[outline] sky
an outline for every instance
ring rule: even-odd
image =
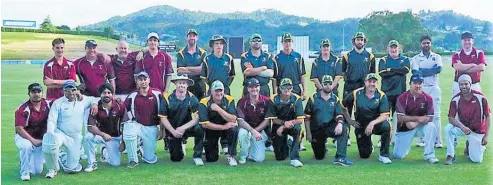
[[[493,5],[493,1],[489,0],[449,0],[445,1],[429,0],[345,0],[341,1],[329,0],[284,0],[282,1],[274,0],[185,0],[78,0],[2,0],[1,5],[1,16],[2,20],[35,20],[39,26],[46,16],[50,15],[53,24],[58,25],[67,25],[72,28],[81,25],[91,24],[106,20],[117,15],[123,16],[156,5],[169,5],[181,9],[209,12],[223,13],[240,11],[243,12],[249,12],[261,9],[275,9],[287,14],[314,18],[327,21],[337,21],[345,18],[358,17],[364,17],[373,11],[382,10],[389,10],[395,12],[405,11],[410,9],[416,13],[420,10],[450,10],[479,19],[493,22],[493,12],[490,10]]]

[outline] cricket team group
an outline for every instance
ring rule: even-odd
[[[65,41],[60,37],[52,41],[53,57],[43,65],[43,85],[35,83],[28,85],[29,100],[20,105],[15,114],[15,143],[19,151],[21,180],[30,180],[31,174],[39,174],[46,168],[46,178],[54,178],[60,169],[68,173],[91,172],[99,168],[95,153],[101,153],[100,161],[113,166],[120,166],[122,152],[128,157],[128,169],[137,167],[140,160],[149,164],[157,163],[156,148],[159,140],[163,140],[171,161],[181,162],[186,154],[185,146],[188,138],[194,137],[193,162],[198,166],[217,161],[221,153],[225,155],[228,166],[265,161],[266,151],[273,151],[276,160],[282,161],[289,157],[291,166],[303,167],[299,152],[305,150],[301,139],[311,143],[314,159],[323,160],[328,152],[327,140],[331,137],[336,148],[334,165],[353,166],[346,154],[352,126],[360,158],[369,158],[373,152],[372,135],[380,135],[378,160],[385,164],[391,164],[391,158],[402,159],[409,153],[414,138],[418,137],[416,145],[424,147],[423,160],[438,164],[435,148],[447,147],[445,165],[455,164],[455,149],[460,135],[467,138],[464,154],[474,163],[482,162],[489,131],[491,113],[486,97],[480,91],[480,77],[487,64],[484,52],[473,47],[473,34],[465,31],[461,36],[462,49],[454,53],[451,62],[455,72],[452,97],[444,97],[450,106],[448,114],[449,122],[443,132],[445,139],[441,138],[440,106],[442,99],[438,78],[443,67],[442,56],[431,51],[432,37],[425,35],[420,38],[422,52],[411,58],[401,55],[399,41],[391,40],[388,44],[388,55],[381,58],[376,66],[376,57],[365,49],[367,39],[363,32],[357,32],[352,39],[353,49],[341,57],[331,54],[332,43],[327,39],[320,41],[320,54],[311,65],[310,84],[305,79],[305,62],[302,56],[292,49],[293,37],[289,32],[281,35],[283,49],[275,56],[261,50],[262,38],[261,34],[253,34],[249,39],[250,49],[241,55],[241,68],[244,78],[243,89],[230,89],[236,72],[233,57],[223,51],[226,41],[221,35],[214,35],[209,41],[212,54],[197,46],[198,32],[190,28],[186,33],[187,46],[177,52],[175,73],[170,55],[159,50],[159,37],[157,33],[148,33],[146,49],[130,52],[126,41],[120,41],[116,47],[117,54],[98,53],[96,40],[86,40],[85,45],[86,55],[74,61],[64,58]],[[306,93],[309,85],[316,86],[316,93],[310,96]],[[242,91],[242,97],[231,97],[231,91]],[[87,166],[82,167],[81,159],[87,159]],[[344,87],[339,87],[340,80],[344,80]],[[388,149],[394,145],[392,156]],[[173,82],[176,90],[169,90]],[[343,95],[339,95],[338,88],[342,88]],[[405,77],[412,72],[410,80]]]

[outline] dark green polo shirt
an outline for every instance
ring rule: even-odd
[[[181,68],[182,67],[195,67],[200,66],[203,60],[207,54],[205,50],[201,48],[197,47],[195,53],[191,55],[188,51],[188,46],[186,46],[186,47],[178,51],[177,56],[177,69]],[[195,81],[200,80],[200,76],[198,75],[189,75],[189,77]]]
[[[203,59],[202,71],[201,72],[201,77],[206,79],[208,84],[209,85],[210,85],[216,80],[218,80],[222,82],[225,87],[229,87],[229,78],[235,76],[235,72],[233,58],[232,56],[226,53],[224,53],[221,57],[217,57],[213,54],[211,54],[207,56]]]
[[[354,49],[349,52],[343,55],[342,62],[342,70],[345,74],[345,83],[347,84],[353,82],[363,82],[365,77],[369,73],[375,73],[375,58],[373,54],[365,50],[361,53],[356,52]]]
[[[268,70],[269,69],[274,69],[274,63],[273,63],[271,55],[269,53],[261,52],[261,55],[258,57],[253,56],[251,52],[251,50],[250,50],[246,52],[244,52],[241,56],[241,68],[244,73],[246,69],[247,69],[244,64],[248,62],[255,68],[266,66]],[[266,77],[254,76],[245,76],[243,83],[243,85],[246,85],[247,81],[252,78],[256,78],[260,83],[261,85],[265,85],[269,83],[270,82],[270,78]]]
[[[342,77],[343,73],[342,72],[342,65],[338,57],[337,57],[332,54],[331,53],[329,59],[330,60],[326,61],[323,60],[321,54],[317,59],[316,58],[312,64],[312,67],[310,77],[311,80],[318,79],[320,83],[321,81],[322,83],[322,77],[325,75],[330,75],[334,80],[336,76],[338,76]]]
[[[287,78],[291,79],[294,85],[297,85],[301,83],[301,78],[303,78],[306,73],[305,69],[304,60],[300,54],[294,51],[293,51],[289,54],[287,54],[282,51],[275,57],[274,62],[274,78],[278,81],[278,85],[282,78]]]
[[[353,93],[349,94],[344,98],[343,104],[345,107],[349,106],[352,101],[354,104],[355,120],[359,122],[364,125],[366,125],[370,122],[374,120],[378,117],[383,114],[390,114],[390,110],[389,103],[387,97],[383,91],[377,90],[372,98],[368,98],[365,93],[365,88],[360,88],[353,91]]]
[[[192,114],[198,113],[199,105],[199,101],[192,93],[188,92],[183,100],[179,100],[176,96],[176,90],[169,94],[164,94],[160,102],[160,106],[159,115],[161,117],[166,117],[174,128],[180,127],[181,126],[192,120]]]
[[[305,110],[306,117],[310,117],[310,128],[314,130],[318,129],[322,127],[327,126],[333,121],[336,122],[335,118],[342,118],[342,106],[340,101],[338,97],[333,93],[330,94],[330,97],[327,101],[322,98],[320,93],[316,93],[310,97],[306,105]]]
[[[206,124],[210,122],[217,124],[223,125],[227,123],[227,121],[223,119],[221,115],[217,112],[210,109],[211,104],[214,103],[212,98],[213,97],[209,96],[200,100],[199,109],[199,124]],[[234,99],[233,97],[228,95],[224,95],[220,107],[224,110],[230,114],[236,115],[236,111]]]
[[[271,97],[271,101],[273,102],[268,108],[268,110],[266,116],[269,119],[275,119],[277,118],[286,121],[288,121],[296,119],[304,119],[305,117],[303,110],[301,97],[293,93],[290,98],[288,102],[283,102],[281,99],[281,95],[275,95]]]
[[[380,59],[379,64],[379,74],[382,78],[381,89],[387,96],[397,96],[405,92],[406,92],[406,82],[407,84],[406,76],[408,72],[409,74],[410,68],[410,62],[408,58],[404,56],[400,55],[396,60],[389,56],[386,56]]]

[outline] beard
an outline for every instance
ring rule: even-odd
[[[330,94],[332,91],[333,90],[327,89],[322,89],[323,92],[327,94]]]
[[[113,100],[109,97],[104,97],[101,99],[103,103],[109,103]]]

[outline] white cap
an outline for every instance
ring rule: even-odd
[[[152,32],[148,34],[147,39],[148,41],[151,37],[155,37],[159,42],[159,37],[157,33],[153,32]]]
[[[470,83],[471,85],[472,83],[472,78],[467,74],[462,74],[458,79],[459,84],[461,81],[466,81]]]

